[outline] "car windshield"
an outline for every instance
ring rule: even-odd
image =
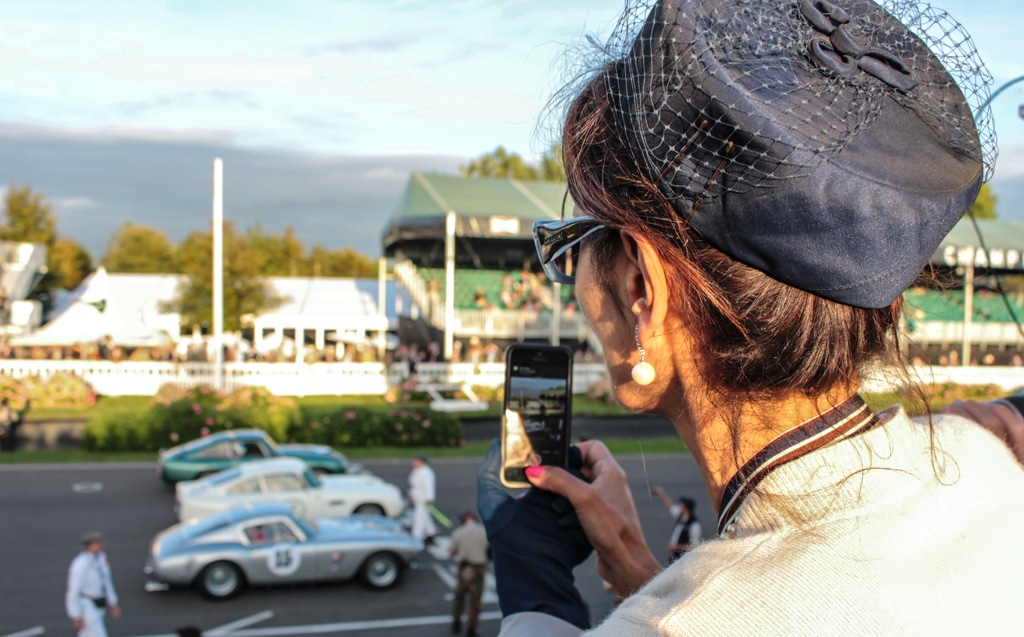
[[[322,484],[321,480],[311,471],[307,469],[303,473],[306,481],[310,487],[316,488],[321,486]]]
[[[279,445],[268,435],[264,434],[261,439],[276,455],[281,455]]]
[[[294,515],[293,520],[297,524],[309,540],[318,530],[318,526],[315,521],[302,518]]]

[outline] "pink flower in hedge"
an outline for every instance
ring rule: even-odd
[[[422,421],[422,427],[425,429],[430,427],[431,423],[430,419],[426,419]]]
[[[413,412],[409,415],[413,418],[412,419],[417,421],[421,420],[422,416],[421,414],[414,412]]]
[[[357,415],[354,411],[348,410],[345,415],[347,419],[352,420],[354,420],[357,416]]]
[[[467,442],[465,438],[461,438],[459,444],[461,446],[466,446]]]
[[[409,439],[409,435],[410,434],[406,433],[402,435],[402,439],[405,441],[407,441]]]
[[[208,387],[203,385],[200,389],[201,393],[205,394],[209,394],[212,390]]]
[[[215,421],[212,417],[207,417],[205,421],[205,424],[209,426],[213,426]]]
[[[174,432],[170,433],[170,440],[173,442],[178,442],[179,438],[179,434],[177,432]]]
[[[195,414],[198,415],[202,413],[202,408],[200,404],[198,403],[193,403],[192,408]]]
[[[311,421],[309,427],[314,430],[318,429],[318,423],[315,421]]]
[[[400,423],[396,423],[395,426],[395,430],[400,432],[403,431],[403,425]]]
[[[205,437],[209,435],[210,431],[208,427],[205,427],[201,428],[200,433],[201,437]]]

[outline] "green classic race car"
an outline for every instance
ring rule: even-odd
[[[263,430],[248,429],[218,432],[159,452],[157,471],[159,477],[171,484],[185,480],[193,480],[251,460],[280,457],[293,457],[303,460],[316,474],[334,474],[357,473],[359,468],[349,464],[344,455],[325,445],[301,444],[279,445]]]

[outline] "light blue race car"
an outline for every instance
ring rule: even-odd
[[[305,520],[295,515],[288,505],[279,503],[242,505],[202,519],[177,524],[158,534],[152,542],[144,570],[150,579],[146,590],[193,586],[210,599],[225,599],[235,596],[246,586],[259,586],[285,583],[360,579],[372,589],[387,589],[397,584],[411,559],[423,549],[423,543],[409,535],[397,521],[377,516],[352,515],[348,517]]]

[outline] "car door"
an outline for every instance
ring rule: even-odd
[[[280,502],[289,505],[297,516],[305,518],[310,516],[307,483],[301,474],[293,471],[279,471],[264,475],[264,483],[266,491],[266,497],[268,501]]]
[[[313,543],[287,518],[278,517],[253,521],[244,526],[241,531],[248,546],[247,575],[252,583],[280,583],[316,580],[322,572],[322,556]]]

